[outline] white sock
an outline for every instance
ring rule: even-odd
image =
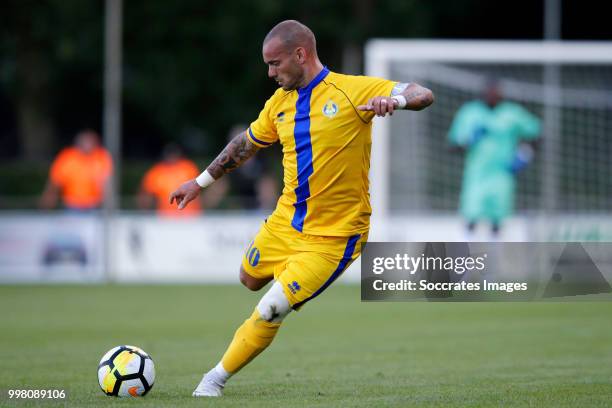
[[[221,362],[219,362],[213,369],[208,372],[213,376],[213,380],[219,384],[224,385],[227,380],[231,377],[231,374],[225,370]]]

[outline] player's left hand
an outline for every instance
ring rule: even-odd
[[[392,115],[396,108],[397,108],[398,102],[394,99],[390,97],[378,96],[370,99],[366,105],[360,105],[356,108],[361,111],[373,111],[378,116],[383,117],[387,115],[387,114]]]
[[[178,205],[178,209],[181,210],[185,208],[188,203],[198,197],[202,189],[196,182],[195,179],[188,181],[184,183],[169,196],[169,201],[172,205],[174,201]]]

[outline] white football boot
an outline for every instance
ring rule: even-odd
[[[230,374],[225,371],[220,362],[218,365],[205,374],[200,382],[192,394],[195,397],[221,397],[223,394],[223,389],[226,382],[230,375]]]

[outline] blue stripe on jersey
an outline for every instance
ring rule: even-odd
[[[301,233],[303,230],[303,226],[307,211],[307,200],[310,196],[309,178],[313,172],[313,161],[310,127],[310,103],[312,91],[327,75],[330,71],[325,67],[306,87],[298,89],[298,99],[296,103],[296,107],[294,135],[297,157],[297,165],[298,185],[295,190],[296,197],[295,210],[291,225]]]
[[[293,309],[297,309],[302,305],[320,294],[340,276],[347,266],[351,259],[357,242],[358,242],[362,234],[357,234],[349,238],[343,256],[338,265],[336,269],[327,281],[312,295],[308,298],[292,306]]]
[[[268,146],[274,144],[271,142],[267,142],[257,139],[254,135],[250,127],[248,129],[249,134],[254,141],[258,143],[263,145]]]

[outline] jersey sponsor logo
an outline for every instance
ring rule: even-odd
[[[292,294],[296,295],[295,294],[301,289],[301,287],[297,281],[294,281],[288,284],[287,285]]]
[[[329,118],[333,118],[338,112],[339,109],[337,104],[330,99],[331,100],[328,100],[324,106],[322,111],[325,116]]]

